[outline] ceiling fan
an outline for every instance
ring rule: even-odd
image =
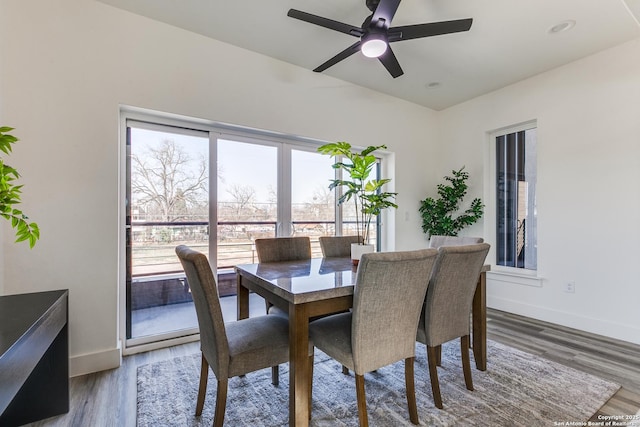
[[[473,18],[394,27],[390,27],[393,18],[399,6],[401,0],[365,0],[368,8],[373,13],[365,19],[361,27],[354,26],[294,9],[290,9],[287,14],[290,17],[356,37],[361,39],[313,70],[317,72],[321,72],[359,51],[368,57],[377,57],[392,76],[396,79],[404,73],[389,44],[394,42],[466,31],[470,29]]]

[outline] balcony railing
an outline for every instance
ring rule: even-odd
[[[196,221],[175,223],[169,222],[133,222],[131,227],[131,269],[133,279],[137,278],[156,275],[182,273],[182,268],[175,254],[175,247],[182,243],[209,255],[209,223]],[[238,264],[253,263],[258,262],[253,241],[257,238],[276,237],[277,223],[274,221],[255,221],[247,222],[219,221],[217,225],[217,270],[229,269]],[[295,236],[310,236],[313,257],[322,256],[318,240],[321,235],[335,235],[335,223],[331,221],[297,221],[293,223]],[[343,234],[355,234],[355,223],[344,223],[350,229]]]
[[[130,247],[131,277],[127,289],[127,339],[146,339],[145,336],[156,334],[166,320],[166,307],[176,307],[190,312],[186,323],[176,319],[170,320],[172,331],[197,327],[193,311],[191,293],[181,265],[175,253],[175,246],[185,244],[209,256],[209,223],[197,221],[185,222],[149,222],[133,221],[129,238]],[[234,295],[236,290],[235,277],[232,267],[238,264],[258,262],[254,242],[255,238],[276,237],[277,222],[273,221],[234,222],[230,221],[219,221],[217,225],[217,279],[219,296]],[[295,236],[310,236],[313,257],[322,256],[318,238],[323,235],[335,235],[335,225],[334,221],[298,221],[293,224]],[[343,226],[345,234],[355,234],[355,223],[348,223]],[[192,308],[184,308],[190,304]]]

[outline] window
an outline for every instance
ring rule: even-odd
[[[147,113],[123,111],[122,133],[127,146],[124,212],[124,248],[124,325],[125,347],[140,346],[197,333],[197,322],[188,284],[174,250],[177,245],[186,244],[206,254],[217,276],[220,297],[236,294],[234,265],[257,262],[253,241],[257,238],[283,236],[310,236],[313,256],[321,256],[318,236],[352,234],[354,219],[349,206],[336,207],[336,191],[329,191],[329,183],[336,173],[331,166],[334,159],[316,152],[320,143],[253,130],[248,130]],[[380,250],[380,238],[374,241]],[[380,236],[379,223],[375,236]],[[381,173],[380,162],[376,173]]]
[[[537,225],[536,202],[536,127],[529,127],[508,133],[496,134],[495,139],[496,183],[496,264],[502,266],[535,270],[537,266]]]

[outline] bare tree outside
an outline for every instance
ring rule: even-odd
[[[196,159],[191,158],[184,150],[171,139],[164,139],[157,148],[149,147],[146,153],[131,156],[132,171],[131,176],[132,195],[134,195],[133,205],[148,219],[164,222],[176,222],[192,220],[202,214],[207,215],[206,208],[208,201],[208,169],[204,158]]]
[[[256,191],[254,187],[246,185],[232,184],[227,191],[232,198],[233,214],[234,220],[248,219],[252,218],[255,208],[254,206],[256,197]]]
[[[321,187],[316,187],[311,196],[309,201],[305,202],[303,210],[309,218],[311,220],[317,220],[331,218],[335,209],[335,194],[326,186],[319,186]]]

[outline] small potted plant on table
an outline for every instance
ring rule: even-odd
[[[360,238],[360,244],[353,244],[351,254],[354,265],[357,265],[362,253],[371,252],[375,249],[370,243],[370,227],[372,219],[380,214],[382,210],[390,207],[398,208],[394,201],[396,193],[382,191],[382,187],[392,179],[369,179],[377,160],[373,154],[376,150],[388,148],[384,145],[376,146],[370,146],[361,151],[352,150],[351,144],[344,142],[327,143],[318,148],[318,152],[334,157],[338,157],[338,161],[331,166],[335,169],[343,170],[342,178],[332,180],[328,188],[333,189],[340,187],[345,188],[338,200],[338,204],[342,204],[351,200],[355,202],[356,220],[356,228],[357,234]]]

